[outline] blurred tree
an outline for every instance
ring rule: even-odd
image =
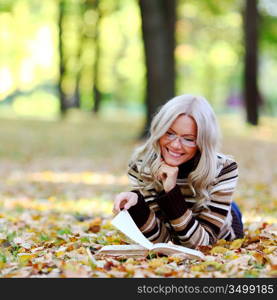
[[[82,73],[83,68],[82,61],[82,55],[84,47],[85,41],[84,28],[83,15],[85,11],[85,6],[80,3],[78,7],[79,13],[77,25],[78,27],[79,36],[77,48],[76,61],[76,80],[75,87],[72,99],[72,106],[75,107],[80,108],[81,96],[80,84]]]
[[[112,68],[112,73],[114,77],[116,83],[116,87],[113,93],[113,96],[116,102],[119,107],[124,107],[124,102],[126,96],[125,89],[126,85],[126,81],[128,76],[125,72],[123,74],[121,66],[122,59],[126,58],[128,54],[128,49],[130,41],[130,38],[128,37],[126,29],[121,22],[118,22],[118,32],[121,36],[121,38],[118,44],[118,48],[115,50],[116,56],[115,54],[114,62]],[[116,13],[116,11],[124,10],[124,5],[126,5],[126,1],[122,0],[121,1],[117,1],[117,5],[114,9]]]
[[[96,13],[96,17],[94,33],[93,36],[94,48],[95,56],[94,54],[93,73],[93,97],[94,101],[93,110],[95,114],[99,111],[101,100],[101,93],[99,89],[99,83],[100,77],[99,70],[100,64],[99,66],[101,52],[100,43],[100,24],[102,16],[99,0],[95,0],[93,4],[94,9]]]
[[[59,55],[59,75],[58,90],[59,92],[60,110],[63,115],[66,111],[67,107],[67,102],[66,95],[63,88],[63,81],[65,73],[65,61],[63,45],[63,24],[65,12],[65,2],[64,0],[60,0],[59,3],[58,25],[58,39],[59,45],[58,43]]]
[[[88,51],[91,55],[93,57],[91,75],[91,84],[90,93],[93,100],[93,104],[91,106],[94,113],[98,113],[100,106],[102,98],[102,94],[100,90],[100,72],[101,50],[101,42],[100,38],[101,34],[101,22],[107,11],[103,10],[100,0],[85,0],[84,4],[85,8],[85,13],[87,17],[85,17],[84,27],[84,34]]]
[[[175,93],[175,61],[174,57],[175,43],[176,2],[175,0],[139,0],[142,22],[142,29],[146,64],[147,82],[145,101],[147,111],[145,128],[142,137],[146,135],[149,128],[152,117],[157,108],[167,100],[173,97]]]
[[[1,0],[0,3],[0,12],[11,12],[12,10],[13,5],[19,0]]]
[[[244,26],[245,50],[244,73],[244,97],[246,110],[247,120],[250,124],[254,125],[258,125],[258,120],[259,106],[261,103],[261,98],[259,90],[257,81],[258,73],[258,29],[259,17],[257,5],[257,0],[246,0],[245,5],[246,3],[244,14]]]
[[[85,41],[83,20],[84,8],[83,4],[78,1],[68,0],[60,0],[59,3],[58,29],[59,41],[58,47],[59,51],[59,67],[60,73],[58,87],[59,91],[60,109],[62,113],[65,113],[68,108],[75,107],[80,108],[81,96],[80,83],[83,69],[82,56]]]

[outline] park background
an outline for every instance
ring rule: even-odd
[[[276,255],[277,183],[276,165],[277,139],[277,84],[277,2],[270,0],[228,0],[224,1],[160,0],[59,0],[2,0],[0,4],[0,201],[0,277],[275,277],[277,268]],[[169,98],[183,93],[200,94],[207,98],[217,114],[222,131],[222,151],[233,156],[239,163],[240,178],[238,188],[234,196],[244,215],[246,237],[232,243],[220,240],[217,245],[201,249],[208,255],[205,262],[189,262],[172,258],[152,256],[141,260],[120,260],[108,259],[96,260],[89,250],[95,251],[105,244],[123,243],[127,240],[110,225],[114,195],[129,188],[126,172],[129,158],[134,148],[141,143],[146,134],[153,112]]]

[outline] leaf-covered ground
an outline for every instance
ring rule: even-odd
[[[206,255],[205,261],[185,260],[175,257],[160,257],[150,253],[149,257],[138,259],[96,259],[93,254],[105,244],[124,244],[129,241],[110,225],[113,198],[115,194],[129,188],[125,172],[128,158],[136,144],[135,139],[141,127],[141,120],[133,116],[127,118],[118,112],[115,119],[110,116],[94,118],[88,115],[71,114],[64,122],[9,120],[0,120],[0,176],[0,277],[277,277],[277,170],[276,166],[277,140],[277,124],[275,120],[263,119],[260,127],[256,129],[246,127],[238,117],[221,117],[224,138],[223,143],[223,152],[233,155],[240,165],[240,181],[235,197],[244,214],[245,238],[229,242],[220,239],[216,245],[200,248]]]

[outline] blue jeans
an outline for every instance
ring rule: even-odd
[[[238,206],[235,202],[232,202],[231,207],[233,219],[232,226],[236,235],[236,238],[242,238],[244,235],[243,230],[242,215],[240,210]]]

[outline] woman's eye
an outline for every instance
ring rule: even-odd
[[[192,142],[194,142],[194,139],[184,138],[184,140]]]

